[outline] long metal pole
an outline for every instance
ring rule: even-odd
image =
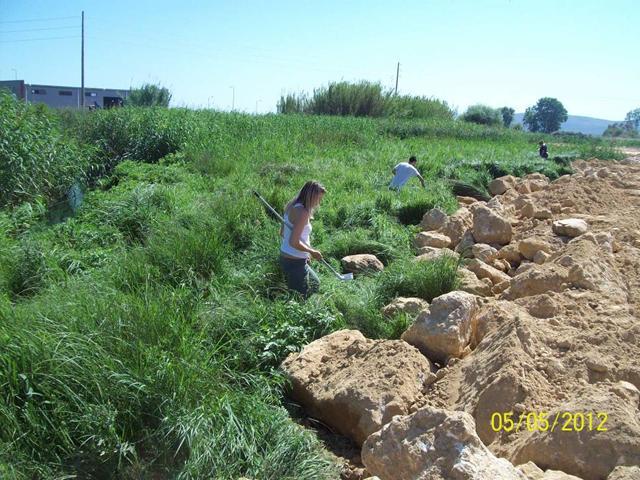
[[[398,88],[398,84],[399,72],[400,62],[398,62],[397,65],[396,83],[395,84],[395,95],[397,95]]]
[[[82,16],[81,39],[81,90],[80,94],[81,98],[80,104],[83,111],[84,110],[85,104],[84,67],[84,11],[82,11]]]

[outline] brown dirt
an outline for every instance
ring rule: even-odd
[[[427,393],[422,403],[468,412],[475,417],[478,434],[493,452],[518,464],[532,460],[542,467],[558,469],[586,479],[604,479],[618,462],[636,464],[640,458],[640,416],[636,399],[625,399],[616,394],[620,381],[626,381],[640,389],[640,225],[640,163],[632,158],[623,162],[579,161],[574,164],[577,173],[564,181],[554,182],[543,189],[525,196],[539,208],[547,208],[557,213],[549,220],[513,217],[514,242],[533,236],[553,244],[554,254],[530,276],[530,282],[520,281],[520,290],[513,286],[499,299],[487,298],[478,325],[481,335],[477,347],[470,355],[446,369],[446,373]],[[531,412],[578,412],[609,413],[609,432],[584,431],[529,432],[524,427],[517,432],[493,431],[490,417],[496,412],[515,412],[514,417]],[[551,222],[563,218],[581,218],[589,224],[589,233],[572,241],[552,233]],[[517,201],[515,197],[503,196],[505,209]]]
[[[498,197],[501,209],[511,222],[513,234],[509,249],[517,249],[518,241],[533,237],[550,245],[550,256],[532,269],[516,275],[517,262],[512,263],[510,287],[498,295],[482,299],[471,353],[460,360],[454,359],[437,374],[437,379],[410,408],[415,411],[426,405],[467,412],[475,418],[477,434],[492,452],[517,464],[533,461],[543,469],[561,470],[588,480],[604,480],[616,465],[640,464],[640,415],[637,390],[640,385],[640,151],[633,150],[634,156],[622,162],[578,161],[574,163],[575,174],[553,182],[532,193],[517,194],[513,189]],[[512,412],[516,421],[522,414],[547,412],[551,415],[576,412],[608,415],[608,432],[585,429],[578,431],[528,431],[524,426],[516,432],[495,431],[491,426],[492,414]],[[365,476],[357,446],[315,424],[321,437],[344,465],[342,479],[359,480]],[[553,234],[552,221],[569,218],[584,219],[588,224],[589,232],[573,240]],[[522,204],[532,201],[536,211],[552,211],[552,218],[536,219],[522,215]]]

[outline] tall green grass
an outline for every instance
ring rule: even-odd
[[[384,88],[381,84],[364,81],[353,83],[343,81],[332,83],[314,90],[311,96],[304,93],[283,95],[277,105],[278,112],[283,114],[300,113],[319,115],[329,115],[363,117],[425,118],[438,119],[453,119],[453,112],[445,102],[435,99],[417,96],[402,96],[394,95],[392,91]]]
[[[43,105],[30,105],[18,101],[0,88],[0,207],[14,205],[39,198],[51,204],[63,198],[74,183],[83,181],[85,174],[91,165],[91,148],[82,146],[72,138],[63,135],[56,117]]]

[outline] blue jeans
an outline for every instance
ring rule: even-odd
[[[319,290],[319,286],[320,282],[318,277],[312,269],[310,268],[306,259],[298,259],[288,258],[280,255],[280,264],[285,275],[289,289],[297,291],[306,298]]]

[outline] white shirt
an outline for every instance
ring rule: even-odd
[[[287,255],[298,258],[306,259],[310,258],[310,253],[293,248],[290,244],[290,239],[292,231],[286,224],[288,222],[290,223],[288,212],[285,212],[284,216],[285,224],[284,225],[282,241],[280,250]],[[308,221],[303,228],[300,237],[301,242],[310,245],[310,234],[312,230],[311,224]],[[293,208],[304,207],[301,203],[296,203]]]
[[[413,176],[418,176],[419,174],[418,170],[414,166],[407,162],[401,162],[394,167],[396,173],[394,177],[391,182],[390,187],[393,188],[399,189]]]

